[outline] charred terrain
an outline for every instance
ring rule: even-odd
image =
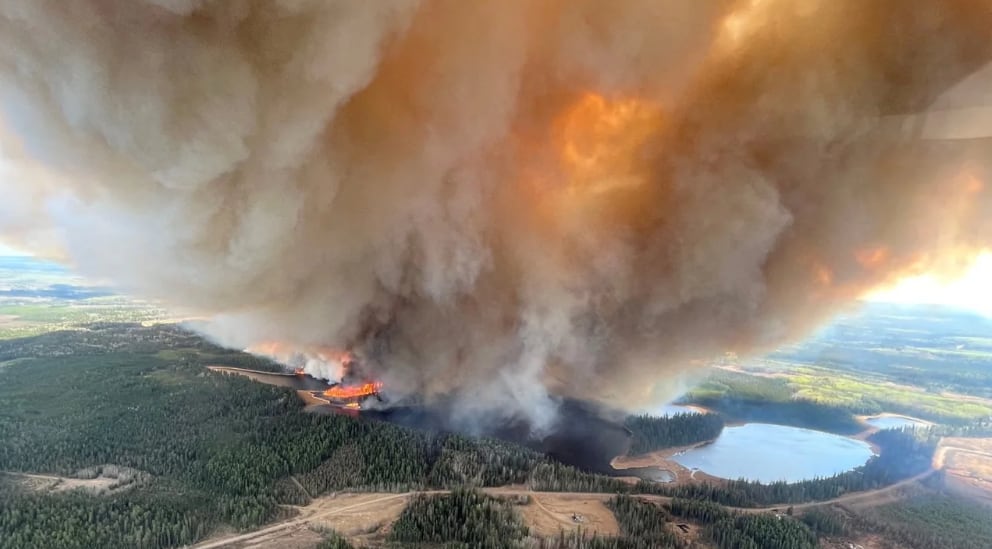
[[[741,420],[733,416],[698,415],[618,417],[595,406],[566,401],[558,430],[535,437],[524,423],[474,433],[448,419],[443,404],[341,414],[326,405],[306,405],[296,389],[317,390],[311,381],[265,359],[220,348],[175,325],[96,324],[0,343],[0,467],[6,473],[0,483],[0,547],[172,547],[200,543],[204,548],[277,544],[293,547],[377,546],[460,543],[465,547],[571,547],[639,547],[809,547],[858,542],[866,547],[987,548],[983,522],[969,522],[982,497],[948,479],[982,456],[981,436],[992,437],[992,427],[976,419],[914,431],[865,431],[880,453],[861,468],[826,479],[771,485],[704,477],[672,483],[640,482],[609,466],[612,456],[691,444],[718,436],[723,423]],[[929,514],[960,525],[948,536],[921,536],[918,515]],[[282,387],[207,368],[216,365],[271,373],[293,385]],[[728,382],[726,372],[715,374],[727,391],[739,392],[780,380],[734,372],[753,381],[740,387]],[[441,518],[462,516],[470,530],[445,525]],[[368,493],[366,499],[350,500],[342,492]],[[321,542],[335,528],[346,537]],[[835,418],[836,406],[825,406],[823,417]],[[773,410],[781,401],[768,397],[766,405]]]
[[[0,548],[315,546],[331,547],[804,549],[816,546],[987,549],[992,541],[976,507],[988,502],[992,421],[992,322],[940,309],[852,311],[865,296],[904,282],[992,272],[992,15],[987,0],[537,0],[519,1],[3,0],[0,14],[0,240],[71,268],[21,258],[0,262]],[[677,397],[687,413],[664,417],[651,414]],[[819,466],[812,473],[787,477],[789,459]],[[941,301],[976,307],[977,295]],[[840,322],[808,338],[840,313]]]

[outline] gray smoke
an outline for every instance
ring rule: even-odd
[[[0,144],[3,153],[0,228],[8,238],[64,259],[91,276],[112,279],[127,291],[212,315],[205,332],[230,347],[275,342],[310,357],[327,348],[353,350],[385,383],[389,394],[453,395],[464,410],[526,417],[541,425],[553,414],[550,395],[589,397],[621,404],[666,400],[682,373],[726,350],[749,354],[798,336],[878,284],[922,269],[949,269],[990,242],[987,141],[932,139],[918,119],[944,92],[990,60],[992,13],[985,1],[823,0],[410,1],[251,0],[6,0],[0,7]]]

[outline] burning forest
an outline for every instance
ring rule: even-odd
[[[269,2],[193,0],[9,0],[0,7],[0,229],[93,277],[207,319],[199,328],[223,345],[277,357],[290,369],[337,383],[325,396],[347,403],[383,393],[392,404],[414,399],[443,401],[456,416],[524,419],[537,430],[551,426],[561,399],[581,397],[629,407],[670,399],[686,372],[729,350],[746,356],[797,338],[875,287],[919,272],[953,274],[992,242],[989,125],[970,115],[967,129],[946,114],[958,106],[984,114],[985,98],[954,96],[954,87],[992,61],[991,13],[985,0],[947,0],[908,10],[902,0],[663,0],[484,2]],[[369,377],[346,382],[348,361],[359,361]]]

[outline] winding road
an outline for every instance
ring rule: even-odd
[[[254,540],[284,530],[303,525],[311,521],[400,498],[408,498],[418,494],[429,495],[448,494],[449,490],[435,490],[431,491],[415,491],[382,495],[381,497],[324,511],[308,512],[307,507],[301,507],[301,515],[255,531],[202,542],[193,546],[193,549],[214,549]],[[725,507],[733,511],[747,513],[769,512],[790,507],[796,510],[823,505],[842,503],[851,503],[872,499],[898,490],[903,487],[926,478],[935,473],[936,469],[930,469],[917,475],[875,490],[854,492],[832,499],[805,503],[793,504],[785,503],[753,508]],[[496,496],[510,496],[552,494],[580,499],[593,499],[603,501],[611,498],[616,494],[608,493],[574,492],[540,492],[518,487],[498,487],[481,489],[486,493]],[[671,501],[672,497],[652,495],[634,495],[641,499],[658,503],[666,503]]]

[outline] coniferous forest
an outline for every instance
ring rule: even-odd
[[[497,441],[417,431],[382,422],[334,415],[308,414],[293,391],[206,370],[205,364],[237,362],[257,366],[264,362],[240,353],[224,351],[175,326],[100,325],[89,331],[60,332],[0,343],[0,431],[0,471],[73,476],[82,469],[108,465],[140,471],[143,479],[98,495],[75,491],[70,493],[37,493],[24,488],[16,475],[0,476],[0,548],[170,547],[198,541],[221,524],[248,530],[285,515],[280,503],[300,504],[328,491],[340,489],[390,491],[465,485],[487,486],[527,481],[533,469],[549,460],[531,450]],[[296,477],[303,491],[289,477]]]
[[[657,417],[646,415],[629,416],[625,422],[625,427],[633,434],[629,454],[636,455],[650,452],[661,449],[688,445],[715,439],[723,431],[724,421],[718,414],[679,413],[666,417]]]
[[[500,549],[518,547],[519,543],[528,532],[512,505],[474,490],[457,489],[448,494],[428,496],[424,495],[415,496],[394,524],[390,536],[391,541],[410,543],[445,544],[445,547],[471,549]]]
[[[882,532],[916,549],[981,547],[949,535],[927,537],[913,527],[925,515],[970,517],[951,500],[887,507],[855,519],[814,512],[797,521],[763,513],[739,515],[721,506],[748,507],[826,500],[854,491],[881,487],[928,471],[938,435],[985,433],[982,429],[880,431],[871,437],[882,453],[858,469],[831,477],[790,484],[739,481],[669,485],[645,482],[632,485],[615,478],[585,473],[512,443],[418,430],[363,418],[307,413],[294,391],[210,371],[204,366],[219,363],[273,370],[279,366],[242,353],[223,350],[178,327],[101,324],[87,329],[0,342],[0,472],[0,524],[0,549],[15,548],[176,547],[200,541],[222,527],[247,530],[293,515],[292,507],[333,491],[399,491],[456,489],[451,495],[416,497],[392,530],[391,544],[447,544],[452,547],[514,547],[527,535],[512,506],[471,488],[519,484],[535,490],[618,494],[608,504],[620,524],[621,536],[606,538],[570,533],[539,541],[540,547],[630,548],[681,547],[669,524],[675,519],[704,523],[707,540],[719,547],[810,547],[812,532],[828,535],[851,529]],[[665,418],[633,417],[627,422],[641,451],[716,436],[723,425],[718,415]],[[95,471],[118,476],[103,492],[33,490],[19,473],[93,478]],[[668,509],[630,495],[639,493],[678,497]],[[328,538],[325,546],[348,547],[341,538]]]

